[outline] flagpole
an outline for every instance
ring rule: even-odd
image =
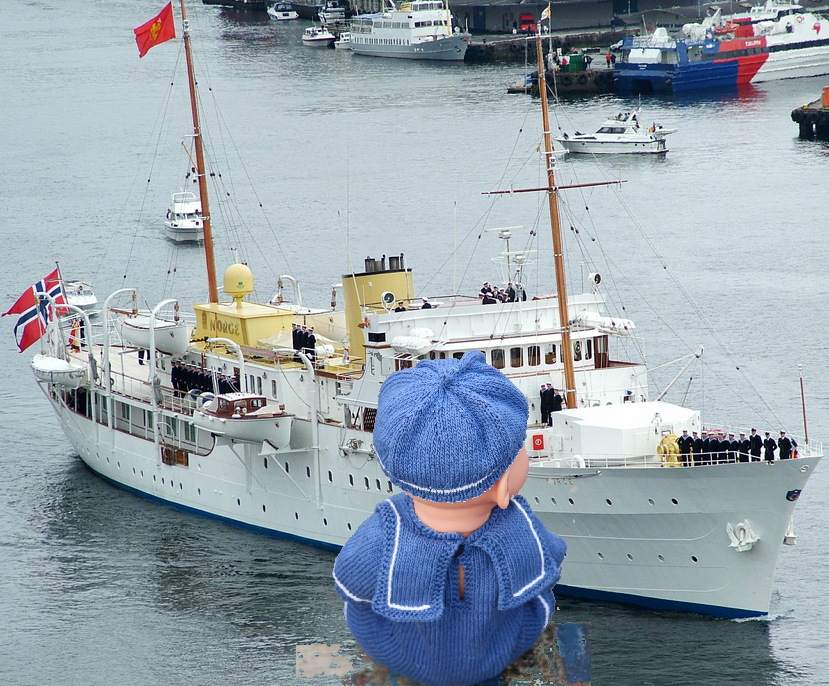
[[[210,303],[218,303],[218,292],[217,288],[213,238],[208,195],[207,180],[196,91],[196,85],[191,50],[189,21],[186,13],[185,0],[180,0],[180,5],[185,52],[188,75],[196,157],[196,171],[199,187],[202,216],[204,247],[208,284],[208,295]]]

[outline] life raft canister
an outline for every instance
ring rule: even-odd
[[[679,463],[678,459],[679,451],[677,437],[674,433],[669,433],[662,438],[657,447],[656,452],[660,457],[663,464],[670,467],[678,467]]]

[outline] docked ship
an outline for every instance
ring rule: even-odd
[[[647,366],[619,354],[635,324],[612,314],[597,274],[581,294],[567,294],[557,196],[567,188],[557,184],[540,38],[538,42],[546,183],[542,190],[548,197],[556,282],[555,293],[485,305],[476,294],[422,298],[403,254],[366,259],[361,271],[341,274],[342,299],[316,308],[284,301],[282,290],[270,304],[252,302],[253,276],[246,264],[233,264],[224,271],[222,297],[217,285],[206,174],[200,174],[208,297],[187,318],[176,300],[163,300],[149,312],[137,311],[138,291],[124,288],[106,298],[101,319],[78,352],[47,333],[44,352],[33,361],[34,374],[74,450],[91,470],[115,485],[151,499],[258,531],[332,549],[340,548],[377,504],[395,491],[380,465],[372,439],[380,387],[389,375],[428,359],[460,358],[468,351],[480,351],[528,397],[530,411],[525,444],[531,458],[529,477],[522,492],[547,527],[567,540],[568,554],[558,593],[737,618],[767,614],[777,558],[784,540],[792,541],[791,520],[798,497],[823,456],[820,444],[802,440],[798,459],[749,463],[730,453],[711,454],[704,463],[677,460],[677,434],[705,428],[699,411],[650,397]],[[562,389],[567,409],[544,416],[538,398],[542,383]],[[507,248],[505,282],[521,282],[523,261]],[[183,31],[192,102],[198,102],[190,51],[190,27]],[[204,169],[198,109],[193,108],[197,169]],[[72,317],[85,315],[71,306],[58,307]],[[312,328],[316,334],[300,334],[297,326]]]
[[[443,0],[418,0],[403,3],[398,7],[390,0],[391,9],[380,13],[359,15],[352,18],[350,47],[355,54],[383,57],[407,59],[454,61],[463,61],[470,39],[470,35],[453,29],[451,12]]]
[[[737,15],[717,21],[682,27],[688,38],[671,39],[663,28],[658,28],[649,36],[625,38],[620,47],[620,58],[614,66],[614,88],[621,93],[677,93],[715,88],[726,88],[780,79],[816,76],[829,73],[829,22],[814,13],[797,10],[798,6],[769,7],[768,3],[744,16]]]

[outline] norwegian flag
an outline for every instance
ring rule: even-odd
[[[47,300],[40,300],[39,294],[44,293],[51,295],[56,304],[65,304],[66,300],[59,268],[50,273],[27,289],[18,299],[2,316],[15,314],[19,315],[14,330],[16,340],[20,352],[24,351],[42,337],[53,314],[51,307]]]

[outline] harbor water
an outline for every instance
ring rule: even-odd
[[[520,66],[433,64],[356,57],[343,51],[304,49],[299,40],[306,22],[284,22],[193,3],[191,13],[196,63],[211,163],[218,268],[244,258],[255,272],[258,298],[270,298],[280,273],[298,277],[305,304],[328,304],[332,285],[367,256],[405,252],[419,294],[476,293],[482,281],[498,278],[491,257],[505,247],[490,228],[514,226],[512,249],[532,248],[525,281],[530,295],[553,290],[549,231],[541,194],[483,196],[483,191],[541,185],[539,104],[526,96],[506,96],[506,85],[522,75]],[[567,191],[563,213],[571,288],[582,287],[589,272],[602,272],[604,292],[639,327],[626,355],[645,345],[648,363],[656,367],[704,346],[703,365],[695,362],[672,386],[665,399],[703,408],[706,423],[789,431],[803,441],[797,365],[804,366],[810,439],[829,439],[827,229],[829,146],[800,140],[788,113],[819,95],[825,80],[804,79],[682,100],[642,99],[642,119],[677,128],[665,157],[557,160],[564,184],[623,178],[624,185]],[[353,650],[331,579],[332,553],[249,532],[143,500],[98,479],[76,458],[13,341],[11,317],[1,325],[0,434],[3,438],[0,493],[0,684],[294,684],[296,645],[341,642]],[[90,280],[100,300],[122,285],[138,286],[149,304],[175,294],[187,306],[206,297],[203,254],[197,247],[175,247],[162,237],[169,195],[186,182],[189,113],[180,40],[159,46],[139,60],[131,30],[161,9],[159,0],[66,3],[59,0],[16,0],[1,4],[0,148],[4,171],[0,187],[0,299],[8,304],[59,260],[65,278]],[[801,497],[794,521],[799,544],[781,549],[770,617],[736,622],[559,598],[561,622],[589,622],[595,684],[703,684],[806,685],[829,683],[829,538],[826,521],[829,469],[822,464]],[[594,131],[607,116],[639,103],[604,96],[562,103],[555,119],[567,130]],[[680,371],[677,365],[653,371],[654,395]]]

